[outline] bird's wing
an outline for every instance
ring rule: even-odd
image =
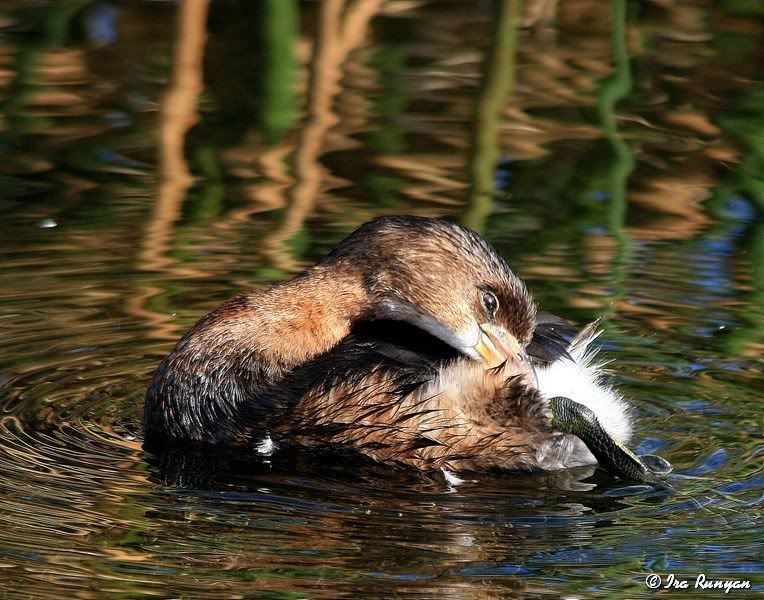
[[[271,415],[264,420],[254,412],[249,415],[252,424],[270,432],[277,444],[292,443],[308,446],[346,448],[382,462],[401,463],[423,469],[442,468],[453,470],[503,468],[529,468],[535,466],[531,444],[541,433],[546,422],[545,409],[536,389],[510,371],[507,365],[488,370],[480,363],[454,353],[455,358],[446,357],[430,340],[387,335],[391,330],[371,332],[364,329],[355,331],[333,349],[290,372],[273,392],[282,395],[282,400],[274,403],[288,409],[286,413]]]

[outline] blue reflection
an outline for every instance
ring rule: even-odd
[[[462,575],[473,576],[486,576],[509,575],[525,575],[533,573],[530,569],[520,565],[506,564],[508,565],[484,565],[464,567],[461,571]]]
[[[654,453],[658,451],[666,445],[666,441],[656,438],[649,437],[642,439],[635,449],[635,453],[638,455],[641,455]]]
[[[733,196],[728,199],[726,206],[719,212],[722,216],[744,222],[754,222],[757,218],[756,210],[749,200],[741,196]]]
[[[104,47],[114,44],[118,38],[118,31],[117,24],[118,10],[112,3],[100,3],[91,7],[87,12],[85,20],[85,25],[88,38],[96,47]]]
[[[694,476],[704,475],[717,470],[727,461],[729,454],[727,450],[722,448],[715,451],[709,455],[701,465],[690,469],[684,472],[685,475]]]

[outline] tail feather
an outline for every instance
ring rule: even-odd
[[[568,349],[571,360],[560,358],[550,364],[536,368],[540,392],[547,398],[562,396],[569,398],[589,408],[594,412],[604,429],[619,442],[626,443],[630,437],[632,429],[628,405],[617,391],[605,381],[606,372],[605,367],[610,361],[597,360],[598,348],[593,344],[602,333],[599,320],[586,326],[572,341]]]

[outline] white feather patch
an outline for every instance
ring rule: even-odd
[[[267,456],[271,456],[278,448],[274,441],[267,432],[264,438],[256,447],[257,453]]]
[[[459,477],[455,474],[442,466],[441,470],[447,483],[451,486],[456,486],[465,482],[465,480]]]
[[[604,381],[605,372],[603,368],[608,363],[595,361],[598,350],[591,345],[602,332],[591,326],[584,329],[567,350],[573,359],[561,358],[547,366],[536,368],[539,389],[546,398],[561,396],[566,397],[587,407],[594,412],[603,428],[616,440],[623,444],[627,443],[632,433],[632,427],[629,416],[629,407],[620,394]]]

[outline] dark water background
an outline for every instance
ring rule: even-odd
[[[762,382],[764,323],[764,7],[756,0],[475,1],[371,0],[154,1],[4,0],[0,6],[0,586],[4,597],[49,598],[144,597],[384,598],[647,597],[646,572],[764,582]],[[370,217],[391,212],[441,216],[476,227],[498,246],[544,307],[582,324],[601,316],[614,379],[635,406],[638,451],[660,453],[675,465],[671,492],[622,485],[586,471],[537,476],[484,476],[453,489],[440,477],[336,463],[314,457],[178,456],[161,461],[141,452],[139,424],[145,384],[161,356],[191,323],[224,298],[289,277]],[[669,597],[721,597],[721,592],[688,590]]]

